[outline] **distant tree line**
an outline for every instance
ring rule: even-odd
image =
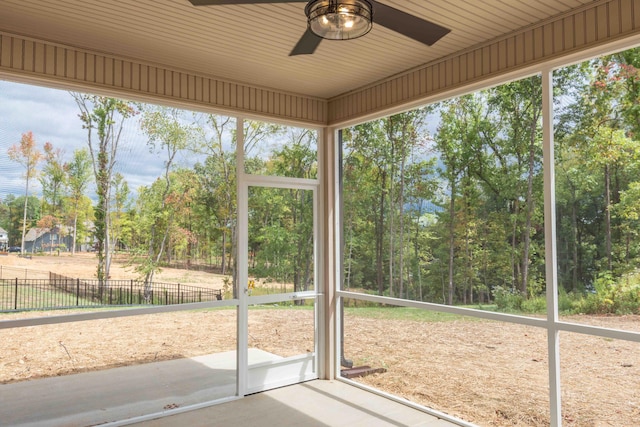
[[[542,136],[542,77],[534,76],[342,130],[343,286],[348,289],[417,300],[454,304],[496,303],[526,310],[526,303],[540,300],[545,290]],[[117,250],[126,250],[140,275],[148,284],[161,266],[172,262],[203,263],[235,278],[237,221],[236,119],[74,93],[82,126],[87,132],[87,147],[67,154],[47,142],[40,151],[30,131],[10,150],[10,157],[25,168],[25,194],[8,196],[0,202],[0,226],[8,230],[13,246],[30,227],[64,224],[75,232],[74,242],[91,240],[99,256],[98,279],[109,277],[110,256]],[[555,71],[555,165],[558,265],[560,287],[572,308],[606,312],[636,310],[640,303],[638,264],[640,253],[640,50],[634,49]],[[314,286],[312,191],[251,187],[249,201],[249,265],[252,276],[294,285],[297,291]],[[317,135],[313,131],[248,120],[242,122],[246,173],[306,178],[317,178]],[[155,182],[132,191],[115,164],[126,161],[118,152],[123,142],[123,123],[134,120],[148,147],[165,165]],[[41,198],[29,193],[29,181],[38,178],[42,187]],[[91,182],[96,194],[88,194]]]
[[[348,288],[357,288],[383,295],[451,304],[474,304],[509,298],[521,305],[544,296],[545,282],[542,145],[542,77],[535,76],[346,129],[343,133],[344,284]],[[640,292],[638,273],[640,246],[640,50],[633,49],[554,72],[555,108],[555,178],[559,280],[562,292],[583,301],[585,295],[596,293],[603,296],[598,303],[624,293],[627,301],[605,307],[596,307],[594,311],[638,311]]]
[[[21,234],[35,227],[50,228],[63,226],[74,233],[74,248],[62,248],[75,252],[75,243],[90,242],[89,247],[97,252],[98,264],[96,275],[101,282],[108,278],[112,255],[117,251],[129,253],[130,262],[143,280],[150,286],[157,271],[164,265],[175,262],[207,264],[223,274],[235,277],[237,207],[236,134],[236,119],[76,93],[71,93],[80,110],[80,124],[87,132],[87,146],[68,156],[49,142],[40,147],[31,132],[26,132],[22,141],[12,147],[15,160],[31,168],[24,176],[26,185],[36,177],[41,183],[42,195],[34,196],[27,187],[24,195],[10,195],[0,202],[0,226],[8,230],[12,245],[20,244]],[[250,244],[252,273],[265,280],[294,284],[295,289],[306,289],[313,285],[313,221],[312,194],[307,191],[254,188],[250,200]],[[290,128],[257,121],[244,121],[245,168],[247,173],[308,178],[317,176],[317,133],[304,129]],[[125,123],[136,119],[140,133],[147,137],[147,147],[163,165],[163,174],[150,184],[136,189],[136,198],[119,170],[119,164],[127,161],[118,149],[126,142],[123,131]],[[190,159],[187,166],[177,159]]]

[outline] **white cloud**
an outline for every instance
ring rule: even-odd
[[[7,150],[13,145],[19,142],[22,134],[31,130],[40,149],[47,142],[51,142],[55,148],[64,150],[64,160],[70,160],[74,150],[87,146],[87,131],[82,128],[82,124],[78,116],[79,110],[73,98],[67,91],[16,83],[0,81],[0,199],[12,194],[19,196],[24,194],[23,168],[19,164],[8,159]],[[132,192],[143,185],[149,185],[163,172],[163,160],[160,155],[150,152],[146,144],[146,138],[138,128],[138,117],[127,121],[122,137],[115,172],[120,172],[126,179]],[[41,191],[40,184],[34,181],[30,194],[39,195]]]

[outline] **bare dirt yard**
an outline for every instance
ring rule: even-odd
[[[549,426],[548,399],[547,337],[544,331],[528,326],[459,318],[448,318],[437,321],[399,319],[392,316],[373,318],[347,309],[345,320],[345,356],[358,365],[386,368],[386,372],[364,377],[358,381],[484,426]],[[0,330],[0,383],[6,383],[149,362],[202,355],[236,349],[236,311],[232,309],[211,309]],[[640,426],[640,344],[571,333],[561,333],[560,340],[562,392],[564,426]],[[255,309],[250,311],[249,345],[283,356],[308,352],[313,342],[312,332],[300,325],[308,324],[312,310],[292,307],[277,309]],[[569,321],[630,331],[640,331],[640,316],[599,317],[578,315]],[[46,269],[58,268],[67,273],[85,263],[84,257],[50,259],[20,260],[32,263]],[[0,320],[60,314],[55,312],[0,314]],[[181,279],[191,272],[170,272]],[[186,283],[202,286],[197,279]],[[214,283],[214,279],[206,278],[203,282]]]
[[[46,273],[51,272],[75,278],[89,279],[96,278],[96,253],[77,253],[73,256],[69,253],[62,253],[58,255],[35,255],[31,258],[24,258],[14,254],[0,256],[0,266],[6,267],[4,275],[9,274],[14,274],[16,270],[20,270],[18,274],[31,274],[35,277],[39,273]],[[154,280],[158,282],[179,283],[186,285],[204,287],[215,289],[222,289],[224,284],[224,276],[200,271],[169,268],[162,268],[155,276]],[[126,255],[116,255],[113,260],[110,270],[110,278],[115,280],[124,279],[135,279],[139,277]]]

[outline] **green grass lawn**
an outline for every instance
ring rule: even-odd
[[[463,319],[463,316],[446,313],[437,312],[408,307],[344,307],[345,314],[361,317],[376,319],[409,320],[425,322],[445,322]]]
[[[90,299],[78,298],[73,294],[61,291],[49,286],[44,287],[40,286],[33,287],[21,285],[17,286],[17,299],[16,296],[16,285],[0,283],[0,310],[6,311],[11,310],[37,310],[61,307],[86,306],[95,305]]]

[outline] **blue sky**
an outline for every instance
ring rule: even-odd
[[[11,194],[18,196],[24,195],[25,186],[23,166],[9,159],[7,153],[11,146],[19,143],[23,133],[32,131],[38,147],[41,151],[47,141],[57,148],[63,149],[63,161],[71,160],[74,150],[87,147],[87,133],[78,117],[79,109],[73,98],[67,91],[0,80],[0,200]],[[139,116],[127,120],[120,143],[114,172],[119,172],[123,175],[135,197],[135,191],[142,185],[148,186],[163,173],[165,155],[150,152],[146,137],[139,128]],[[253,156],[268,157],[271,151],[287,143],[286,137],[277,134],[273,139],[266,138],[261,140],[258,146],[253,148]],[[205,160],[192,152],[184,151],[178,155],[174,161],[174,166],[192,167],[197,160]],[[36,180],[31,180],[29,195],[41,196],[42,191],[40,183]],[[95,200],[95,189],[91,186],[87,195]],[[188,112],[184,118],[187,122],[193,119]],[[224,138],[231,140],[230,134]]]
[[[82,124],[78,116],[79,110],[72,97],[67,91],[9,82],[0,80],[0,199],[4,199],[9,193],[19,196],[24,194],[24,168],[19,164],[10,160],[7,155],[7,150],[13,145],[19,142],[23,133],[32,131],[38,146],[41,150],[46,142],[51,142],[55,148],[61,148],[64,152],[63,159],[69,161],[75,149],[87,147],[87,131],[82,128]],[[129,120],[125,128],[115,169],[124,175],[132,191],[143,185],[148,185],[163,172],[163,159],[158,155],[150,152],[146,144],[147,139],[139,130],[138,117]],[[39,196],[41,192],[40,182],[32,181],[32,185],[29,194]],[[87,194],[93,198],[94,194]]]

